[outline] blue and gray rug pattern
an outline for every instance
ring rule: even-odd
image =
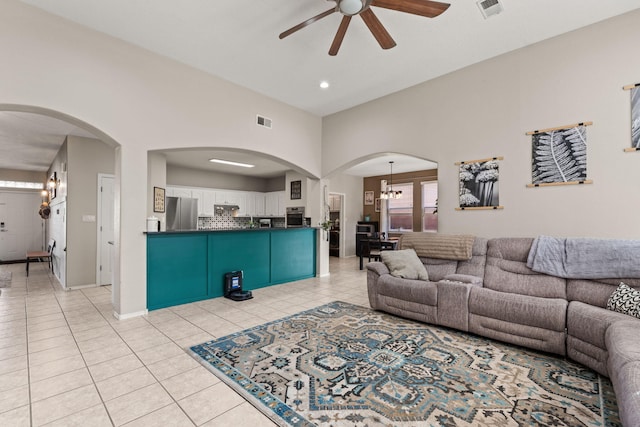
[[[415,322],[342,302],[335,302],[192,347],[193,356],[280,426],[347,426],[351,427],[464,426],[620,426],[614,395],[609,381],[590,370],[566,360],[449,329]]]

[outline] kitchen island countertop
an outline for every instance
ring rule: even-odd
[[[214,232],[226,232],[249,231],[269,231],[290,230],[313,229],[320,229],[320,227],[272,227],[268,228],[229,228],[209,229],[187,230],[180,230],[158,231],[159,232],[151,231],[145,231],[142,233],[151,235],[170,234],[186,234],[191,233]]]

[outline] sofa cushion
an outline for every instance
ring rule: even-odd
[[[386,265],[389,270],[391,275],[399,278],[423,280],[425,281],[429,280],[429,276],[425,267],[418,257],[416,253],[413,249],[404,249],[406,250],[386,251],[382,251],[381,256],[382,262]]]
[[[640,291],[635,290],[626,285],[625,283],[621,282],[619,286],[611,295],[607,303],[607,309],[635,317],[640,318]]]
[[[541,298],[500,292],[478,287],[472,287],[469,299],[469,312],[484,317],[498,319],[518,325],[525,325],[555,331],[565,332],[567,301],[562,299]]]
[[[609,355],[608,367],[612,379],[628,364],[640,361],[640,342],[637,337],[637,333],[640,323],[635,319],[616,322],[608,328],[605,339]]]
[[[391,297],[397,300],[401,300],[424,305],[437,306],[437,290],[436,283],[427,281],[415,280],[398,278],[390,275],[384,275],[379,278],[378,283],[378,294],[381,296]]]
[[[429,276],[429,280],[434,281],[438,281],[443,279],[447,275],[456,273],[458,261],[452,260],[444,260],[432,258],[420,257],[420,259],[427,271]]]
[[[579,301],[591,305],[603,308],[606,308],[607,302],[609,298],[622,281],[631,286],[640,286],[640,280],[632,278],[630,282],[626,279],[616,278],[618,279],[567,279],[567,299],[570,301]]]
[[[613,373],[611,377],[615,392],[618,409],[619,418],[623,426],[628,427],[636,427],[640,426],[640,421],[639,417],[640,411],[640,361],[637,360],[624,366],[619,372]]]
[[[629,320],[619,321],[610,326],[606,334],[606,342],[609,353],[608,370],[615,392],[621,422],[625,426],[640,427],[640,421],[638,417],[640,410],[640,342],[637,337],[637,332],[640,325],[640,321],[628,317]]]
[[[488,239],[484,238],[476,237],[473,244],[472,251],[472,255],[471,259],[467,260],[458,261],[456,270],[455,272],[459,274],[463,274],[481,277],[484,277],[485,265],[486,264],[487,248]]]
[[[489,240],[487,251],[487,262],[485,270],[484,283],[485,288],[507,293],[525,295],[534,297],[566,299],[566,281],[567,280],[534,272],[525,265],[533,238],[498,238]]]
[[[602,349],[606,349],[605,335],[609,327],[613,324],[620,321],[628,319],[625,315],[576,301],[569,302],[567,317],[567,331],[568,335],[578,338],[583,341]]]

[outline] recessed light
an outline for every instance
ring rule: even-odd
[[[320,84],[320,88],[323,89],[328,89],[330,85],[329,84],[327,81],[321,81]]]
[[[213,159],[209,159],[209,162],[222,164],[236,166],[240,167],[251,168],[255,167],[255,165],[243,163],[224,160],[220,159],[212,158]]]

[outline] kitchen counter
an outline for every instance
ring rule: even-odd
[[[194,230],[155,232],[144,232],[147,236],[147,309],[152,310],[222,296],[224,292],[224,273],[240,270],[244,271],[243,290],[250,290],[312,277],[316,275],[316,246],[319,228],[311,227],[298,228],[271,228]]]
[[[173,234],[184,234],[193,233],[210,232],[251,231],[268,231],[289,230],[312,229],[321,229],[318,227],[272,227],[270,228],[229,228],[209,229],[187,230],[176,230],[153,232],[145,231],[144,234],[150,235]]]

